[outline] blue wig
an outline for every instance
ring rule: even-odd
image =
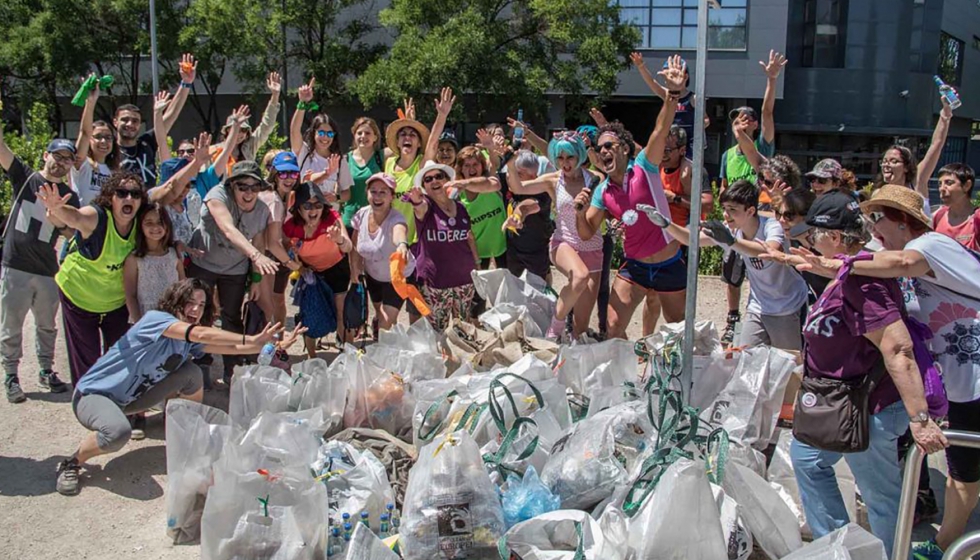
[[[570,155],[577,158],[577,165],[580,166],[587,160],[588,156],[586,148],[583,139],[573,131],[566,131],[563,133],[558,133],[556,138],[554,138],[549,142],[548,151],[548,157],[550,161],[556,168],[559,167],[558,160],[558,156],[562,154]]]

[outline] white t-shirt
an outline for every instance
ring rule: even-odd
[[[330,176],[318,183],[323,193],[332,192],[337,194],[342,191],[350,189],[353,184],[353,181],[347,161],[346,157],[341,156],[339,170]],[[314,151],[311,155],[304,144],[298,156],[298,160],[301,166],[300,174],[301,180],[310,172],[315,173],[319,173],[324,171],[328,168],[329,162],[327,158],[321,156]]]
[[[77,170],[73,165],[70,171],[70,186],[78,195],[82,206],[90,204],[101,192],[103,186],[108,180],[111,175],[111,170],[105,163],[100,163],[93,166],[92,161],[87,158]]]
[[[932,329],[934,336],[929,342],[930,348],[941,368],[949,400],[962,403],[980,399],[980,305],[980,262],[955,240],[939,233],[929,232],[908,243],[905,248],[923,255],[935,275],[903,280],[902,284],[908,313]]]
[[[791,268],[775,262],[742,255],[749,284],[749,295],[746,312],[764,315],[783,316],[799,313],[807,299],[807,286],[803,276]],[[775,242],[782,246],[784,252],[789,252],[789,243],[780,224],[776,220],[760,216],[760,224],[753,239],[762,242]],[[745,239],[742,231],[738,229],[735,234],[736,239]]]

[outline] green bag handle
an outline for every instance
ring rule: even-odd
[[[717,485],[721,485],[724,478],[725,470],[728,461],[730,442],[729,436],[726,430],[722,428],[716,428],[707,436],[705,446],[705,458],[709,480]]]
[[[574,525],[578,540],[573,560],[586,560],[585,549],[584,531],[581,522],[575,522]],[[498,541],[497,549],[500,560],[510,560],[512,556],[508,547],[506,533]]]
[[[430,430],[423,434],[423,430],[433,415],[437,413],[440,407],[444,404],[451,401],[449,400],[458,394],[457,390],[452,390],[444,395],[438,400],[428,407],[423,417],[416,435],[419,441],[426,442],[430,442],[443,426],[445,420],[442,420],[435,424]]]
[[[504,410],[502,406],[499,402],[496,395],[496,389],[502,389],[510,405],[515,417],[521,417],[518,410],[516,403],[510,390],[500,379],[510,377],[522,381],[531,389],[538,404],[539,408],[544,408],[545,404],[542,394],[532,382],[522,376],[512,373],[506,372],[498,375],[492,380],[489,389],[489,397],[490,411],[494,421],[498,429],[502,434],[507,432],[506,424],[504,420]]]
[[[509,473],[523,476],[523,472],[519,472],[513,469],[504,466],[502,462],[506,454],[519,435],[520,427],[525,424],[536,428],[538,427],[535,421],[528,417],[519,417],[514,423],[501,442],[499,448],[495,454],[486,454],[482,457],[485,463],[498,471],[505,479]],[[537,433],[526,447],[517,457],[515,461],[522,461],[530,457],[536,450],[539,443],[540,433]]]
[[[461,429],[466,429],[472,436],[477,426],[479,419],[482,415],[489,407],[488,403],[479,404],[475,403],[470,403],[459,421],[453,431],[457,431]],[[468,428],[466,424],[470,424]]]
[[[646,459],[642,465],[640,473],[636,480],[632,483],[624,499],[623,511],[631,518],[636,514],[645,500],[654,490],[669,466],[681,458],[692,458],[689,454],[676,447],[659,449]],[[641,493],[637,498],[637,492]]]

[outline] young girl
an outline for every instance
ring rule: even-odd
[[[292,118],[290,128],[290,149],[298,155],[301,181],[309,181],[318,185],[326,200],[332,205],[349,200],[351,195],[350,191],[353,181],[346,158],[341,157],[342,152],[339,135],[339,129],[335,121],[324,112],[315,116],[306,132],[302,133],[302,125],[308,108],[313,98],[312,79],[310,84],[300,87],[298,91],[300,102]]]
[[[311,270],[325,282],[333,292],[338,326],[337,336],[340,343],[351,340],[353,336],[346,336],[342,325],[344,298],[350,284],[351,271],[348,255],[353,249],[353,245],[337,212],[328,206],[324,195],[313,182],[304,182],[296,187],[293,192],[294,200],[289,211],[291,215],[282,226],[284,236],[289,242],[303,266]],[[310,337],[305,337],[307,353],[311,358],[316,357],[316,340]]]
[[[153,204],[142,214],[138,226],[142,235],[138,235],[136,248],[125,260],[123,269],[126,294],[126,301],[131,323],[137,323],[146,312],[155,309],[165,290],[174,283],[185,278],[183,264],[174,246],[173,230],[169,215],[161,204]]]

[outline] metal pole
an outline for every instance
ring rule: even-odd
[[[158,57],[157,50],[156,25],[155,0],[149,0],[150,30],[151,60],[152,82],[154,96],[159,90],[159,85]]]
[[[895,533],[892,551],[892,560],[906,560],[909,556],[913,518],[923,452],[914,444],[907,455]],[[943,430],[950,446],[959,446],[980,449],[980,433],[951,430]]]
[[[283,108],[281,113],[282,125],[282,133],[288,135],[289,127],[288,113],[289,113],[287,100],[288,72],[288,68],[287,35],[286,37],[287,29],[285,21],[286,17],[286,0],[282,0],[281,5],[283,21],[281,28],[282,38],[282,52],[283,56],[282,63],[281,99]]]
[[[690,225],[684,336],[683,343],[683,377],[689,382],[693,382],[693,356],[697,302],[697,295],[700,233],[699,228],[701,213],[701,199],[704,170],[705,131],[703,126],[705,106],[705,81],[707,50],[708,12],[709,0],[700,0],[698,6],[698,26],[695,80],[694,170],[691,196]]]
[[[965,560],[971,558],[976,554],[980,553],[980,532],[972,532],[961,537],[955,541],[946,551],[943,556],[943,560]]]

